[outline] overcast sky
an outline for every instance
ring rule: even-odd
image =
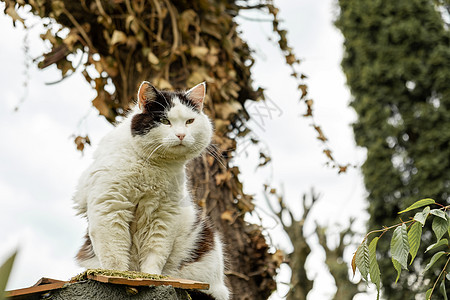
[[[0,13],[0,93],[1,97],[0,106],[0,260],[2,261],[16,248],[19,252],[8,288],[13,289],[33,285],[41,276],[65,280],[83,270],[74,263],[73,258],[81,244],[86,228],[85,221],[74,215],[71,199],[79,176],[90,163],[93,151],[100,138],[112,128],[90,105],[95,94],[81,75],[77,74],[55,85],[45,85],[59,79],[60,74],[54,69],[40,71],[33,65],[26,69],[27,56],[36,57],[48,48],[38,37],[42,30],[37,19],[31,19],[27,26],[35,25],[27,35],[20,24],[14,29],[10,18]],[[252,70],[256,85],[265,87],[274,115],[255,119],[249,125],[271,154],[273,161],[270,166],[256,170],[259,152],[250,147],[238,153],[234,163],[240,166],[246,193],[255,194],[260,214],[264,217],[275,244],[286,251],[291,251],[290,246],[272,219],[264,215],[265,207],[260,195],[263,183],[269,183],[284,190],[285,197],[300,216],[299,198],[312,187],[323,196],[312,211],[312,218],[306,228],[308,233],[312,233],[314,221],[329,227],[331,247],[336,239],[336,234],[348,221],[351,216],[356,217],[360,232],[365,231],[362,225],[367,219],[365,193],[359,169],[351,169],[345,174],[338,175],[336,170],[328,167],[319,142],[309,120],[302,117],[306,106],[298,100],[297,82],[289,76],[290,72],[280,52],[274,44],[270,22],[253,22],[239,16],[244,38],[255,51],[256,64]],[[337,9],[334,1],[296,0],[274,1],[280,9],[282,27],[289,30],[288,39],[298,57],[302,60],[300,71],[308,75],[309,94],[314,101],[314,112],[317,123],[322,125],[337,161],[359,165],[364,161],[365,151],[356,147],[350,125],[357,117],[348,104],[351,97],[345,85],[345,77],[340,68],[343,38],[333,24]],[[310,279],[316,278],[315,289],[309,294],[309,299],[331,299],[334,292],[333,280],[323,267],[324,254],[312,235],[313,252],[307,262]],[[94,145],[86,149],[83,155],[74,148],[73,134],[89,134]],[[246,13],[247,17],[265,19],[269,17],[259,14]],[[288,281],[289,270],[283,267],[282,280]],[[276,300],[284,295],[286,289],[281,287]],[[350,260],[353,249],[346,254],[346,261]],[[24,50],[24,44],[29,46],[28,52]],[[0,3],[2,12],[5,4]],[[249,107],[250,114],[255,108]]]

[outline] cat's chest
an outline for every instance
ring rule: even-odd
[[[134,199],[134,204],[148,205],[156,202],[161,204],[168,202],[178,202],[183,195],[185,187],[184,178],[184,174],[179,174],[163,170],[148,168],[150,169],[141,171],[134,179],[134,189],[136,192]]]
[[[161,206],[170,206],[178,203],[182,199],[185,192],[185,176],[183,171],[178,172],[142,165],[137,167],[137,170],[132,177],[132,182],[130,191],[132,195],[129,198],[134,205],[142,207],[142,211],[146,206],[149,211],[154,210]]]
[[[142,231],[146,232],[155,226],[152,224],[162,223],[169,224],[174,222],[180,213],[180,200],[182,197],[182,192],[178,187],[174,187],[170,190],[162,189],[161,186],[153,185],[148,187],[147,191],[143,193],[135,202],[133,213],[133,219],[130,225],[130,232],[133,237],[136,234],[141,235]]]

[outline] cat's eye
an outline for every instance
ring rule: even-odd
[[[186,125],[191,124],[193,123],[195,119],[193,117],[192,119],[188,119],[186,122]]]
[[[160,121],[162,124],[167,125],[171,125],[170,121],[166,118],[161,118]]]

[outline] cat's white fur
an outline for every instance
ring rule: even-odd
[[[162,124],[143,135],[132,136],[130,128],[133,116],[143,111],[137,104],[127,118],[101,140],[91,165],[81,176],[74,199],[77,212],[88,219],[88,233],[91,240],[94,254],[92,258],[79,262],[84,268],[98,268],[122,270],[132,270],[202,281],[210,284],[210,290],[205,292],[220,300],[229,300],[229,292],[224,283],[224,266],[221,239],[214,232],[214,247],[197,261],[186,264],[200,236],[201,226],[198,226],[197,208],[191,198],[186,183],[185,165],[188,160],[197,156],[209,145],[212,135],[212,125],[206,115],[188,107],[175,98],[174,105],[168,112],[169,125]],[[192,124],[186,124],[187,119],[195,119]],[[181,141],[177,134],[185,134]]]

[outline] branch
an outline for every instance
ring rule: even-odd
[[[344,262],[344,252],[347,245],[343,242],[346,236],[353,236],[354,233],[351,229],[354,219],[351,219],[348,227],[340,232],[339,244],[333,249],[330,248],[327,243],[326,229],[322,227],[316,222],[316,231],[320,246],[324,249],[326,256],[325,262],[329,270],[335,281],[337,290],[333,298],[334,300],[349,299],[353,299],[354,296],[360,292],[358,287],[360,283],[353,283],[348,276],[348,268],[347,263]]]
[[[78,30],[83,37],[85,41],[88,46],[89,50],[89,52],[96,52],[96,48],[93,46],[92,42],[86,32],[83,28],[77,21],[69,11],[64,7],[63,6],[62,11],[69,19]]]

